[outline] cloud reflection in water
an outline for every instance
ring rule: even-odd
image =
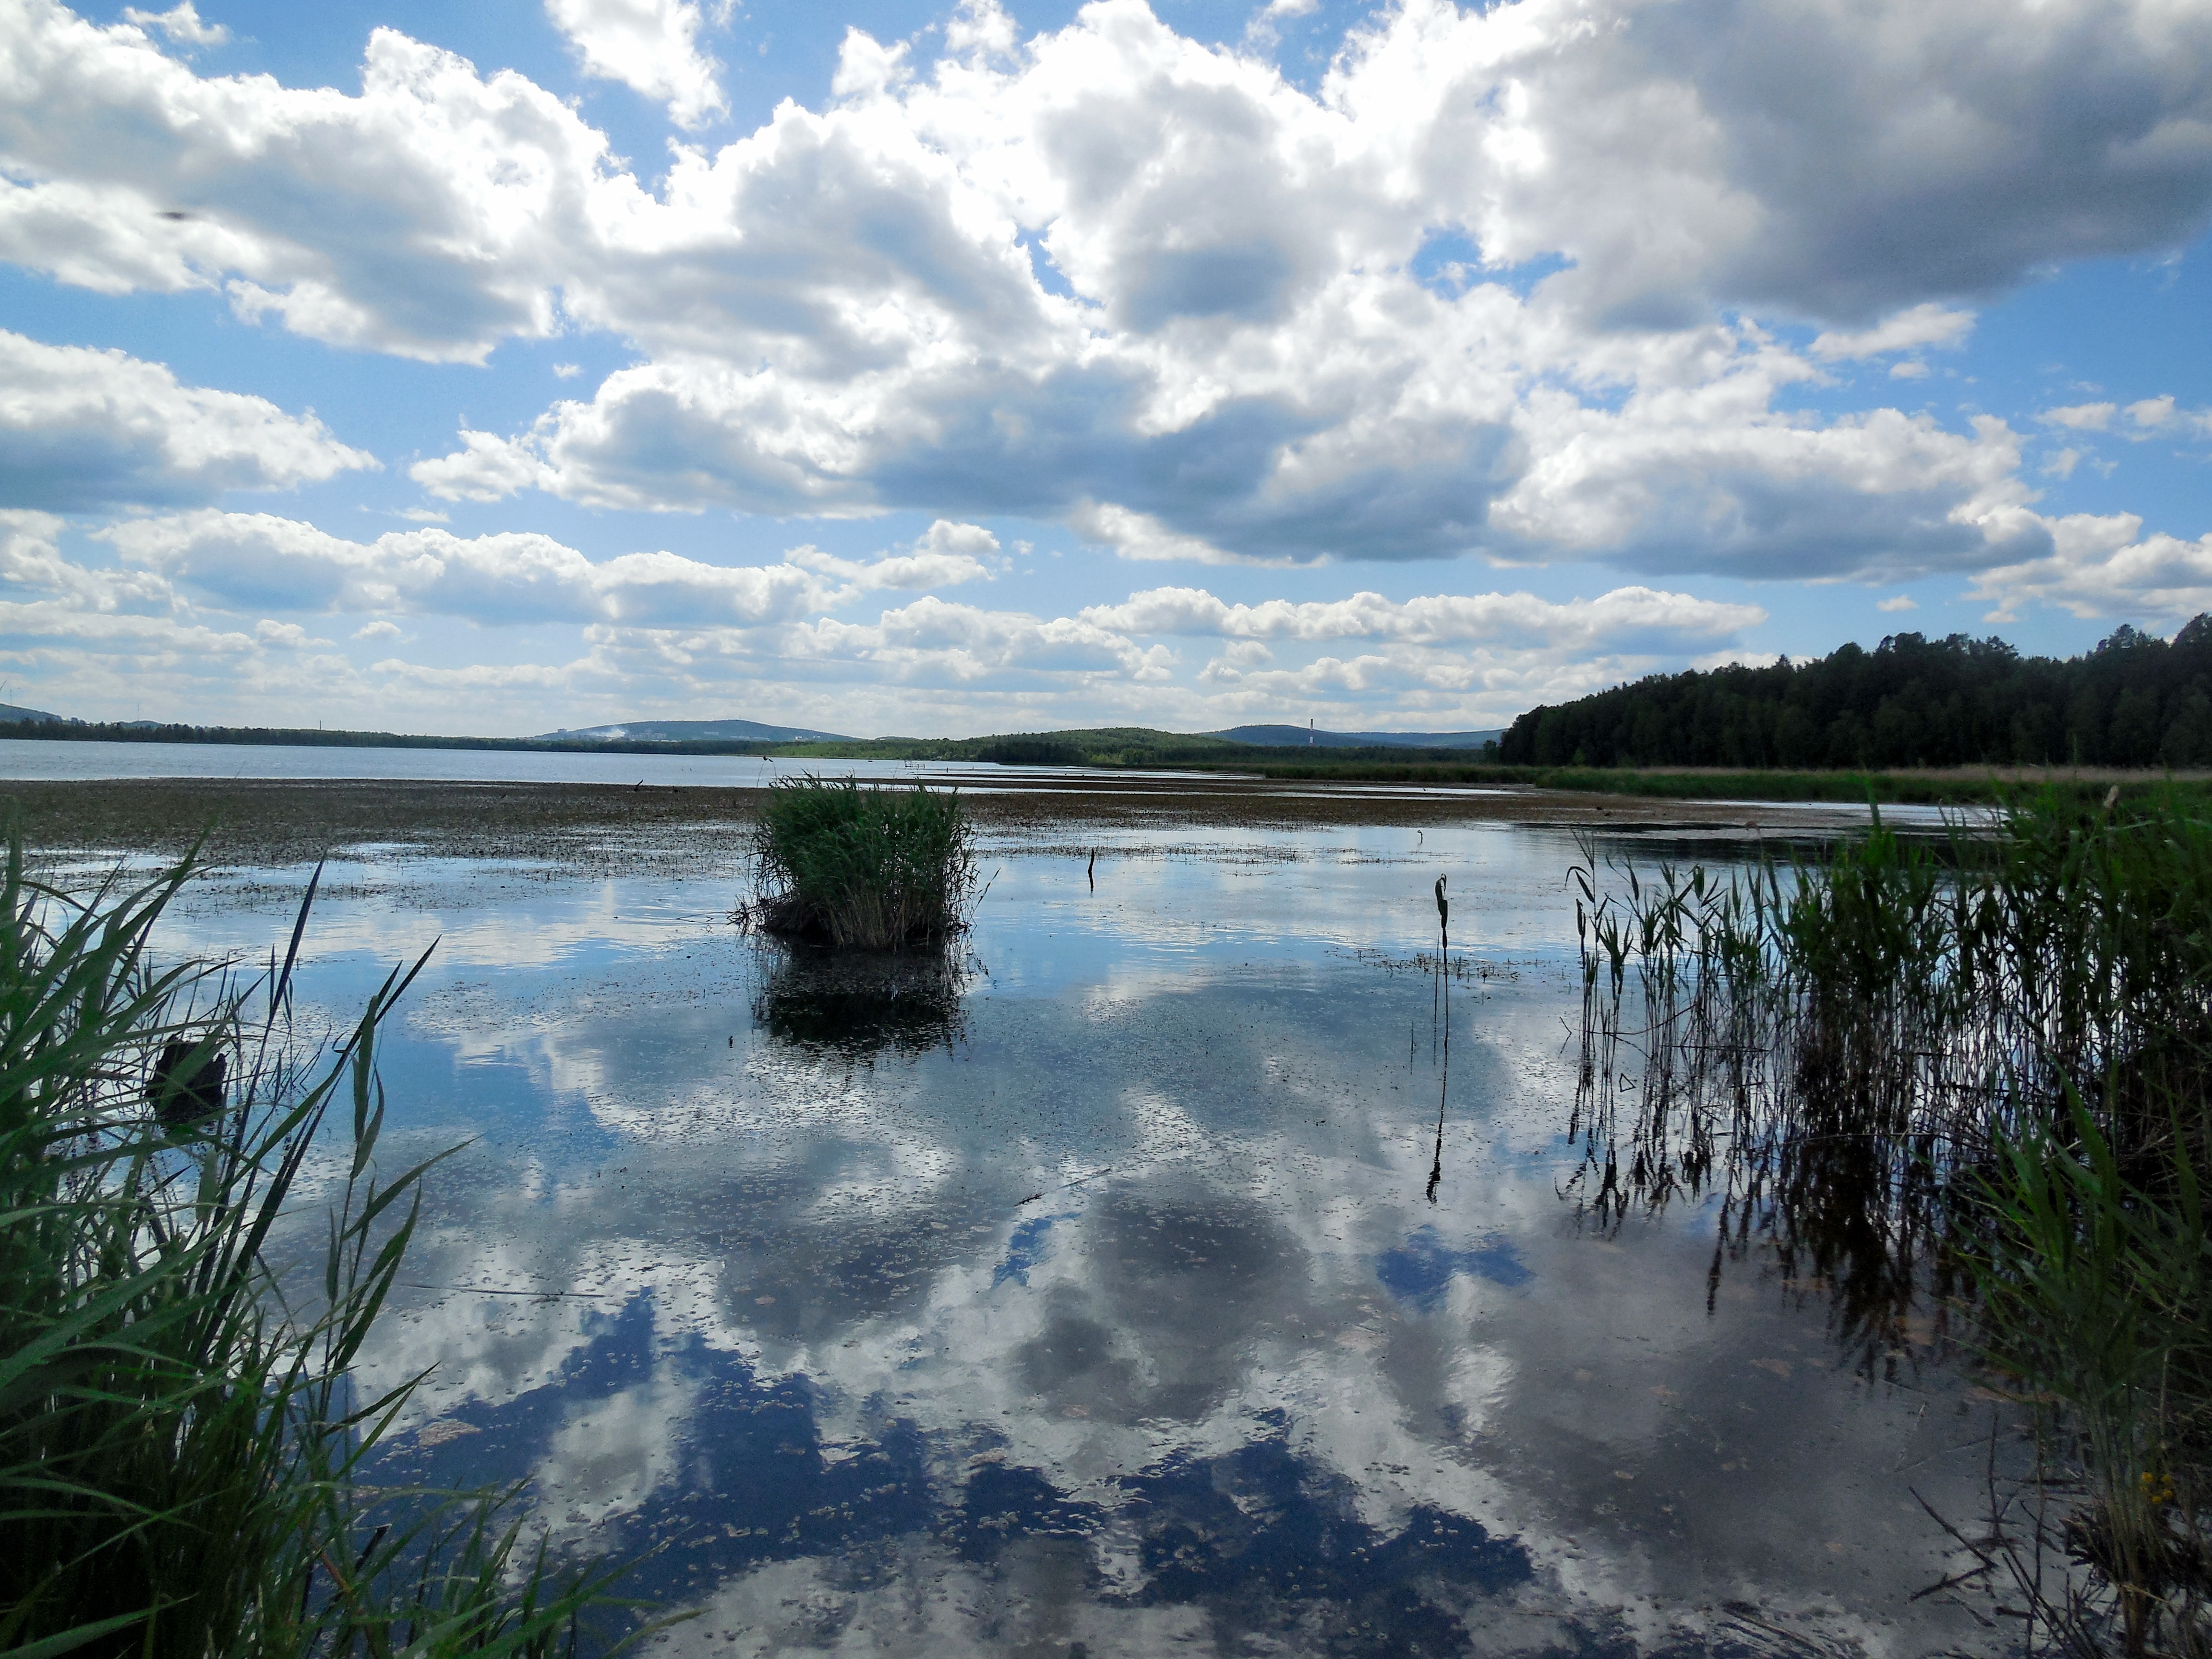
[[[529,1479],[538,1513],[573,1539],[624,1553],[659,1542],[635,1589],[710,1610],[670,1638],[679,1651],[1231,1651],[1249,1637],[1289,1652],[1758,1651],[1717,1608],[1732,1599],[1820,1640],[1901,1654],[1978,1640],[1966,1619],[1905,1596],[1943,1571],[1939,1538],[1902,1495],[1905,1480],[1957,1511],[1978,1483],[1984,1431],[1942,1373],[1886,1390],[1835,1370],[1817,1310],[1748,1273],[1705,1311],[1710,1218],[1685,1211],[1590,1237],[1559,1200],[1573,1069],[1559,1049],[1572,916],[1555,914],[1559,845],[1525,830],[1429,835],[1422,852],[1343,859],[1337,832],[1277,837],[1285,855],[1234,883],[1206,860],[1117,858],[1111,906],[1089,894],[1079,860],[1012,857],[973,945],[992,969],[915,1022],[807,1001],[809,988],[705,921],[577,960],[431,989],[393,1079],[450,1077],[456,1052],[528,1070],[544,1098],[507,1097],[426,1213],[416,1293],[379,1366],[441,1365],[396,1467],[434,1479]],[[1455,1014],[1447,1185],[1427,1204],[1438,1076],[1407,1031],[1430,1013],[1427,980],[1344,953],[1346,941],[1403,954],[1433,939],[1432,878],[1445,859],[1474,902],[1454,949],[1516,964]],[[442,1138],[465,1095],[446,1092],[415,1129]],[[599,906],[629,917],[651,896],[625,892]],[[544,1303],[468,1287],[569,1292]]]

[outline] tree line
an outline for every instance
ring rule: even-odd
[[[1535,708],[1515,720],[1498,744],[1500,762],[1544,766],[1872,769],[2019,763],[2175,768],[2212,765],[2212,614],[2199,614],[2168,641],[2124,624],[2089,652],[2074,658],[2025,657],[2002,639],[1897,634],[1870,651],[1851,642],[1818,659],[1654,676],[1565,704]]]

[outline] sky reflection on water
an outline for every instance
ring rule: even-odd
[[[1574,849],[1561,832],[1504,827],[1148,833],[1142,849],[1102,836],[1095,892],[1078,851],[986,856],[997,876],[960,964],[936,977],[795,963],[727,925],[733,882],[546,880],[458,865],[332,867],[303,990],[340,1011],[395,958],[444,939],[385,1065],[402,1154],[477,1135],[434,1186],[401,1306],[372,1362],[381,1382],[435,1363],[390,1469],[439,1480],[529,1480],[534,1513],[568,1542],[624,1554],[658,1542],[633,1591],[708,1610],[665,1638],[666,1652],[1725,1653],[1994,1650],[1979,1621],[1952,1601],[1907,1599],[1950,1565],[1912,1490],[1961,1519],[1979,1503],[1990,1418],[1953,1371],[1908,1362],[1894,1383],[1856,1376],[1830,1342],[1818,1291],[1732,1263],[1708,1303],[1713,1212],[1698,1207],[1582,1232],[1559,1187],[1573,1167],[1572,915],[1559,883]],[[179,921],[195,945],[264,952],[285,883],[259,872],[261,888],[209,894]],[[1455,977],[1441,1182],[1427,1200],[1441,1064],[1431,1029],[1435,876],[1449,874]]]

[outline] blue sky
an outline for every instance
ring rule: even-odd
[[[2000,633],[2029,651],[2079,651],[2123,622],[2163,633],[2211,605],[2212,11],[2169,0],[1521,0],[1489,8],[1183,0],[1007,7],[592,0],[131,8],[0,4],[0,698],[84,716],[519,733],[634,718],[741,716],[866,734],[1315,720],[1334,728],[1466,729],[1656,669],[1820,653],[1895,631]]]

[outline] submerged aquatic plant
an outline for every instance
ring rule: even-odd
[[[113,880],[81,899],[27,875],[20,836],[11,835],[0,890],[0,1651],[9,1655],[274,1656],[417,1653],[547,1654],[574,1647],[578,1614],[605,1593],[605,1572],[560,1577],[543,1546],[532,1556],[499,1497],[374,1492],[357,1477],[415,1385],[364,1399],[353,1375],[410,1245],[430,1158],[386,1181],[374,1163],[386,1105],[374,1055],[383,1023],[423,963],[392,973],[336,1045],[308,1055],[295,1051],[282,1017],[301,933],[265,982],[241,988],[222,964],[153,965],[150,932],[194,869],[191,858],[135,891]],[[287,1276],[271,1250],[332,1112],[343,1152],[318,1275]]]
[[[2212,1493],[2212,1343],[2206,1332],[2207,1244],[2198,1197],[2212,1152],[2212,832],[2175,796],[2090,811],[2054,796],[2014,805],[1985,836],[1954,825],[1941,842],[1910,842],[1881,823],[1818,859],[1718,880],[1703,868],[1621,871],[1626,892],[1606,884],[1589,850],[1574,872],[1584,994],[1577,1128],[1586,1155],[1571,1189],[1601,1224],[1686,1194],[1721,1195],[1712,1277],[1756,1243],[1773,1250],[1786,1281],[1828,1289],[1838,1323],[1869,1370],[1911,1351],[1916,1304],[1972,1309],[1980,1350],[2041,1411],[2045,1435],[2038,1490],[2074,1480],[2082,1492],[2052,1533],[2089,1579],[2021,1576],[2050,1630],[2079,1651],[2209,1650],[2203,1520]]]
[[[741,921],[776,936],[842,949],[892,951],[942,944],[964,929],[976,893],[973,832],[956,793],[924,788],[893,789],[809,777],[780,781],[771,788],[752,831],[755,896],[738,913]]]

